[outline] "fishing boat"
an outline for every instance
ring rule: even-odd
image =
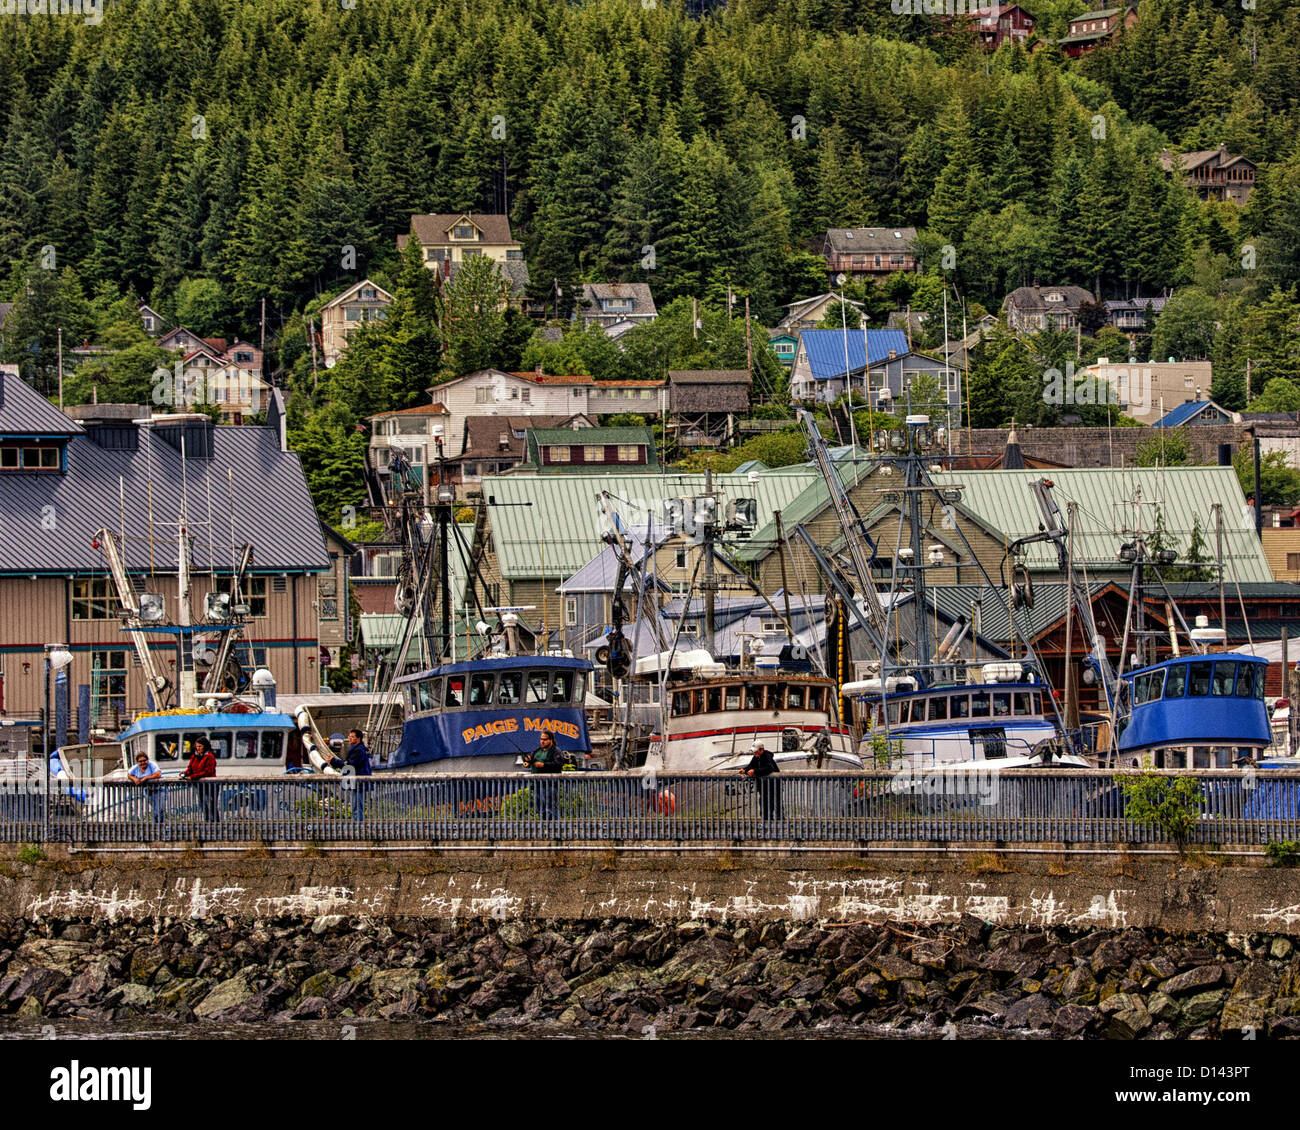
[[[552,733],[557,747],[580,763],[591,752],[584,707],[592,666],[588,661],[561,656],[516,654],[446,664],[395,680],[405,706],[405,719],[399,731],[386,731],[374,736],[372,744],[380,769],[442,774],[518,772],[525,767],[525,755],[536,751],[541,733]]]
[[[645,770],[666,773],[736,772],[748,763],[753,744],[760,741],[773,755],[781,773],[862,770],[862,761],[854,751],[852,732],[838,720],[835,681],[818,675],[793,674],[770,668],[744,672],[729,671],[703,649],[642,658],[637,664],[637,675],[644,679],[659,679],[662,671],[667,674],[663,725],[651,738]]]

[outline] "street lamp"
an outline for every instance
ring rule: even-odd
[[[45,677],[44,764],[43,833],[45,841],[49,841],[50,775],[50,764],[55,734],[55,728],[51,713],[52,676],[56,672],[63,669],[71,663],[73,656],[66,646],[61,644],[52,644],[45,647]]]

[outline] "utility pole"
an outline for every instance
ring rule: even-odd
[[[58,330],[57,347],[58,387],[58,402],[59,408],[62,412],[64,405],[63,382],[62,337],[61,326]]]
[[[316,340],[313,317],[313,319],[309,319],[309,335],[311,346],[313,373],[313,391],[316,391],[318,382],[317,365]]]
[[[748,296],[745,297],[745,325],[747,360],[747,370],[750,377],[752,389],[753,375],[753,360],[750,319],[750,301]]]
[[[714,657],[715,637],[715,578],[713,554],[714,522],[716,511],[713,496],[712,469],[707,467],[704,472],[705,488],[706,520],[703,525],[705,628],[707,644],[710,655]],[[686,604],[689,611],[689,595]]]
[[[692,296],[692,330],[693,340],[698,340],[698,302],[696,298]]]
[[[260,334],[259,349],[264,355],[265,347],[265,297],[262,297],[261,302]]]

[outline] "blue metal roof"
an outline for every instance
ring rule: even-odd
[[[1227,415],[1229,414],[1211,401],[1188,401],[1178,406],[1167,413],[1152,426],[1159,427],[1176,427],[1188,422],[1208,408],[1218,414]]]
[[[563,656],[541,655],[515,655],[486,658],[447,664],[405,676],[395,681],[396,684],[403,684],[441,675],[526,668],[553,667],[591,671],[592,666],[589,660]]]
[[[866,363],[873,365],[888,359],[891,351],[900,356],[910,352],[905,332],[894,330],[866,330],[865,335],[861,329],[847,331],[847,337],[842,330],[802,330],[801,338],[814,379],[825,380],[845,377],[846,371],[846,343],[847,349],[848,372],[863,370],[865,353]]]
[[[196,712],[192,713],[171,713],[137,718],[120,736],[118,740],[124,742],[140,733],[151,732],[172,732],[188,730],[251,729],[281,729],[296,730],[297,726],[293,718],[286,714],[275,712],[228,713],[224,712]]]

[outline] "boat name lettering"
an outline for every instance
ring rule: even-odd
[[[562,735],[574,739],[579,739],[579,729],[576,724],[563,721],[544,718],[524,718],[524,731],[532,731],[549,732]]]
[[[462,732],[463,741],[467,744],[482,738],[510,732],[516,732],[518,728],[518,721],[514,718],[507,718],[471,727],[465,728]]]

